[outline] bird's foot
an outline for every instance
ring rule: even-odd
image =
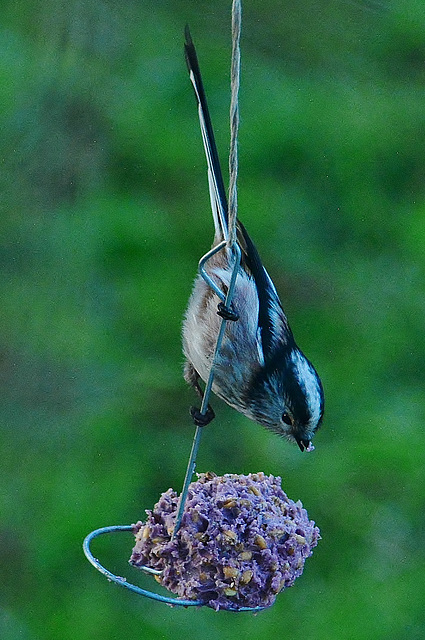
[[[230,321],[236,321],[239,319],[239,315],[229,307],[227,306],[222,302],[221,301],[218,305],[218,307],[217,314],[224,319]]]
[[[190,407],[190,414],[196,426],[202,427],[206,426],[215,418],[215,414],[211,406],[209,404],[206,413],[202,414],[198,408],[194,406]]]

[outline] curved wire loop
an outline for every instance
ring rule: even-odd
[[[128,582],[125,578],[117,576],[101,565],[99,561],[93,555],[90,548],[90,544],[93,539],[101,535],[119,532],[128,531],[132,532],[134,528],[130,525],[116,525],[99,528],[87,535],[83,543],[83,550],[86,557],[94,567],[111,581],[136,593],[143,596],[172,605],[185,606],[201,606],[203,602],[195,600],[178,600],[178,599],[160,595],[148,590],[143,589]],[[153,570],[148,567],[141,567],[145,572],[159,574],[162,572]]]
[[[205,254],[200,260],[198,265],[198,269],[200,274],[204,280],[209,286],[216,294],[223,303],[226,301],[226,297],[222,290],[218,286],[214,281],[208,274],[205,269],[205,265],[211,257],[227,246],[227,241],[223,240],[222,242],[218,244]]]
[[[133,525],[114,525],[100,528],[93,531],[87,535],[83,542],[83,550],[86,557],[93,566],[109,580],[140,595],[174,606],[181,606],[185,607],[194,606],[205,606],[204,602],[197,600],[187,600],[174,598],[166,596],[162,596],[151,591],[143,589],[129,582],[124,578],[114,574],[100,564],[99,560],[93,556],[90,547],[91,541],[95,538],[101,535],[120,532],[133,532]],[[230,611],[237,612],[257,612],[263,610],[264,607],[242,607],[230,609]],[[147,573],[160,575],[161,571],[142,566],[141,569]]]

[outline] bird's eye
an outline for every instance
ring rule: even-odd
[[[290,417],[288,413],[284,412],[281,418],[284,423],[289,426],[291,426],[293,425],[293,421],[291,417]]]

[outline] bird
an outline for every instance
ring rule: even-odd
[[[297,345],[275,287],[261,260],[258,252],[243,224],[237,219],[236,239],[241,251],[241,258],[223,339],[215,364],[212,392],[246,417],[297,444],[302,452],[313,450],[312,438],[322,423],[324,408],[324,393],[322,383],[314,367]],[[218,296],[198,272],[184,317],[182,333],[185,381],[203,398],[203,393],[200,382],[208,379],[222,316],[217,310]],[[207,163],[209,190],[215,230],[213,248],[229,238],[228,206],[223,178],[196,50],[188,27],[186,27],[184,48],[186,61],[198,108],[199,121]],[[234,261],[232,247],[227,245],[209,259],[205,266],[206,273],[225,296],[229,287]],[[191,412],[196,424],[204,426],[215,416],[211,406],[204,416],[192,406]]]

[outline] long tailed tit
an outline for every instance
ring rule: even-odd
[[[237,221],[237,239],[242,255],[231,307],[238,319],[232,322],[228,320],[215,371],[212,391],[232,407],[269,429],[296,442],[302,451],[314,449],[311,440],[322,420],[324,408],[324,396],[321,382],[313,366],[297,346],[274,285],[262,263],[257,250],[242,223]],[[202,396],[199,380],[207,381],[221,321],[217,311],[218,297],[199,274],[196,279],[185,316],[183,330],[183,349],[186,360],[184,376],[186,380]],[[228,214],[226,194],[210,117],[196,53],[188,28],[186,28],[185,55],[198,106],[200,125],[207,162],[209,189],[215,229],[214,246],[228,239]],[[207,273],[225,295],[229,286],[234,261],[232,251],[226,248],[217,252],[205,265]]]

